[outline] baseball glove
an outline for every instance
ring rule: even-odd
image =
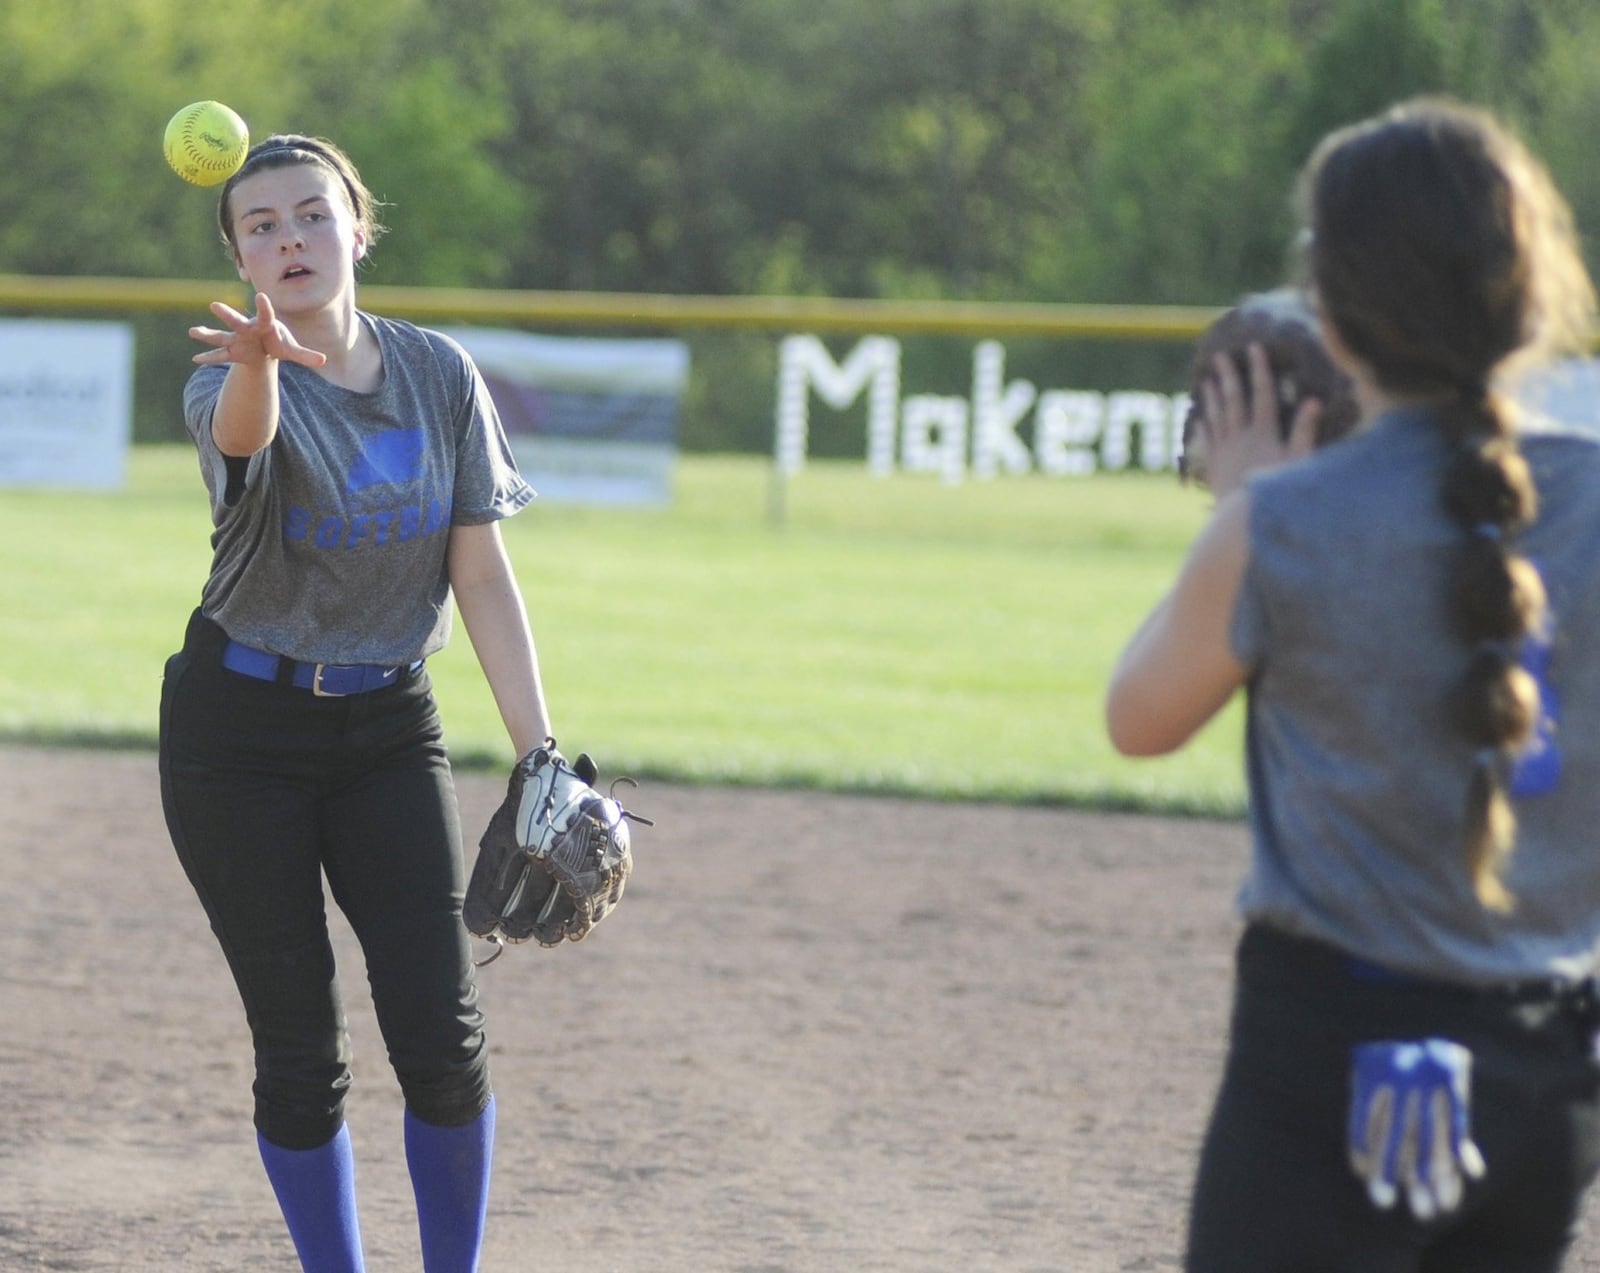
[[[1203,384],[1214,374],[1214,356],[1225,351],[1236,358],[1245,386],[1250,383],[1245,351],[1251,343],[1260,343],[1266,350],[1276,383],[1280,424],[1286,439],[1298,406],[1309,396],[1319,399],[1324,407],[1316,429],[1315,445],[1320,448],[1348,434],[1358,421],[1358,409],[1348,377],[1332,362],[1321,340],[1314,317],[1297,291],[1281,289],[1248,296],[1213,322],[1199,338],[1193,356],[1189,386],[1190,406],[1184,422],[1179,468],[1181,479],[1206,485],[1206,436],[1201,426]]]
[[[589,755],[581,754],[569,765],[550,737],[543,745],[524,756],[513,769],[506,796],[485,829],[464,899],[463,922],[470,932],[497,945],[535,940],[545,947],[582,939],[618,905],[633,867],[628,821],[652,825],[650,820],[626,811],[613,797],[601,795],[592,787],[598,772]]]

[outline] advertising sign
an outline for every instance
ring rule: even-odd
[[[132,434],[133,330],[128,324],[105,322],[0,319],[0,486],[51,486],[104,489],[121,487],[125,479],[127,453]]]
[[[469,352],[489,386],[521,472],[544,500],[591,504],[663,504],[671,501],[671,470],[677,454],[679,404],[689,371],[688,345],[671,339],[609,339],[553,337],[489,328],[448,329]]]

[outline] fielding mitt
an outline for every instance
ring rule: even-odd
[[[1247,296],[1215,320],[1200,336],[1193,352],[1189,387],[1190,407],[1183,426],[1179,473],[1182,480],[1207,485],[1206,435],[1200,426],[1202,385],[1214,374],[1213,358],[1224,351],[1234,357],[1248,393],[1249,375],[1246,350],[1251,343],[1260,343],[1266,351],[1275,381],[1281,429],[1285,440],[1300,403],[1309,396],[1319,399],[1324,407],[1316,428],[1315,445],[1318,449],[1350,433],[1357,422],[1359,411],[1349,379],[1335,364],[1323,345],[1315,316],[1298,293],[1288,288]]]
[[[462,919],[470,932],[497,945],[535,939],[544,947],[581,939],[617,906],[633,867],[628,821],[654,824],[623,809],[613,797],[600,795],[592,786],[598,771],[588,755],[581,754],[569,765],[551,737],[523,758],[513,768],[506,796],[481,837],[479,853],[468,883]]]

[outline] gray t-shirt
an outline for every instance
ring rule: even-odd
[[[1399,412],[1300,463],[1251,479],[1250,558],[1230,633],[1234,653],[1250,670],[1247,748],[1254,858],[1239,898],[1244,916],[1326,941],[1398,970],[1477,984],[1522,977],[1587,977],[1600,963],[1600,566],[1600,443],[1593,436],[1530,424],[1521,440],[1540,492],[1540,516],[1520,541],[1543,575],[1557,624],[1545,677],[1558,710],[1553,751],[1524,767],[1528,793],[1515,796],[1519,836],[1506,881],[1518,904],[1508,916],[1486,911],[1473,894],[1464,860],[1465,806],[1474,751],[1450,718],[1452,691],[1469,655],[1448,618],[1449,560],[1466,533],[1445,515],[1438,496],[1445,440],[1424,414]]]
[[[444,335],[401,322],[360,314],[380,343],[384,380],[374,393],[353,393],[290,361],[279,364],[280,418],[275,440],[245,464],[243,490],[229,488],[228,465],[212,440],[211,421],[227,368],[202,366],[185,385],[184,412],[211,498],[213,560],[200,609],[239,642],[304,661],[398,665],[436,653],[449,639],[452,612],[446,558],[449,527],[501,520],[526,505],[535,494],[518,473],[486,384],[460,346]]]

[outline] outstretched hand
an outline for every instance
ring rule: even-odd
[[[235,364],[259,366],[272,359],[291,361],[312,368],[322,367],[327,361],[326,355],[301,345],[286,325],[277,319],[271,300],[264,292],[255,295],[256,312],[253,318],[222,302],[213,302],[209,309],[228,326],[224,329],[196,326],[189,329],[190,337],[213,347],[194,356],[193,361],[201,365],[224,365]]]
[[[1278,391],[1264,346],[1254,342],[1248,347],[1249,385],[1244,384],[1230,355],[1219,352],[1214,361],[1214,372],[1201,389],[1203,414],[1198,424],[1207,437],[1207,484],[1218,501],[1242,484],[1250,473],[1282,464],[1309,454],[1315,446],[1316,429],[1324,404],[1312,397],[1298,403],[1285,439],[1280,427]]]

